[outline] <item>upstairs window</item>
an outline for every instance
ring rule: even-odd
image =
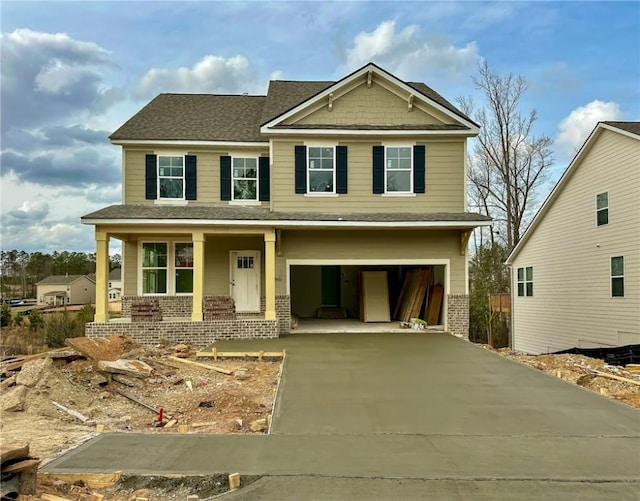
[[[412,147],[386,147],[385,158],[385,193],[413,193],[413,176]]]
[[[335,162],[334,147],[308,147],[308,172],[307,179],[308,183],[307,190],[308,193],[335,193]]]
[[[533,271],[532,267],[523,267],[517,269],[517,295],[520,297],[533,297]]]
[[[616,256],[611,258],[610,263],[611,285],[611,297],[624,297],[624,256]]]
[[[158,199],[184,199],[184,156],[164,156],[158,155]]]
[[[258,158],[252,158],[233,157],[232,161],[233,165],[232,170],[233,180],[232,178],[233,188],[233,200],[247,200],[258,201]]]
[[[604,192],[596,195],[596,210],[597,226],[607,225],[609,221],[608,216],[609,203],[608,196],[608,192]]]

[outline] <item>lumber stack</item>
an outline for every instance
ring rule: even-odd
[[[399,321],[407,322],[412,318],[418,318],[422,309],[428,289],[432,283],[433,279],[432,268],[415,269],[408,270],[405,276],[398,301],[394,313],[394,317]]]
[[[203,312],[204,320],[211,320],[230,319],[232,320],[236,318],[235,302],[232,297],[224,296],[212,296],[204,298],[204,305]]]
[[[1,474],[2,476],[1,493],[2,499],[17,499],[18,495],[32,495],[36,493],[37,481],[37,470],[40,460],[29,456],[29,444],[5,444],[0,447]]]

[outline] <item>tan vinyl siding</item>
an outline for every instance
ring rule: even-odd
[[[145,155],[150,154],[164,154],[195,155],[197,159],[197,201],[188,201],[188,205],[206,205],[229,206],[229,201],[220,201],[220,156],[229,155],[234,156],[268,156],[268,147],[266,143],[264,148],[242,148],[219,150],[214,150],[210,148],[195,148],[191,147],[187,150],[176,147],[145,149],[126,148],[124,154],[124,184],[125,188],[124,199],[124,204],[146,204],[153,205],[157,201],[145,199]]]
[[[640,171],[638,164],[640,157],[640,141],[604,129],[575,171],[573,175],[513,262],[514,317],[514,349],[534,353],[551,352],[575,346],[585,347],[633,344],[640,343]],[[611,256],[624,256],[624,298],[611,298],[610,293],[610,260]],[[533,297],[517,297],[517,267],[533,266]],[[609,225],[596,227],[596,194],[609,191]]]
[[[134,239],[132,240],[123,241],[123,258],[122,285],[123,283],[122,295],[127,296],[137,295],[137,278],[139,258],[138,255],[138,241]]]
[[[276,267],[276,293],[281,294],[286,293],[286,259],[327,259],[344,260],[345,265],[348,260],[369,259],[391,260],[416,259],[427,260],[450,259],[450,293],[464,294],[466,290],[465,277],[465,257],[460,254],[460,236],[458,231],[360,230],[341,231],[335,230],[293,230],[282,232],[281,239],[282,256],[277,258]]]
[[[430,113],[426,113],[417,107],[418,101],[414,100],[413,110],[408,111],[408,99],[404,99],[380,86],[375,84],[368,88],[363,84],[355,89],[333,100],[332,110],[328,110],[328,98],[324,100],[318,109],[312,113],[305,116],[303,114],[286,121],[287,124],[321,124],[344,125],[357,124],[380,125],[422,124],[440,124],[451,121],[434,109],[429,109]]]
[[[424,144],[426,152],[426,193],[413,196],[385,196],[372,194],[372,146],[386,144],[380,141],[356,139],[336,142],[334,138],[326,138],[326,145],[343,145],[348,147],[348,194],[330,197],[296,194],[294,182],[294,145],[304,144],[304,140],[273,140],[273,149],[271,198],[273,211],[335,212],[464,212],[464,191],[465,187],[464,170],[464,149],[465,139],[436,139],[416,142],[415,139],[406,138],[405,145]],[[400,145],[402,138],[394,138],[393,145]],[[318,139],[314,138],[314,144],[318,145]]]

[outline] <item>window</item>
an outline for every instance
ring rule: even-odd
[[[532,267],[517,268],[517,295],[520,297],[533,297],[533,271]]]
[[[385,166],[385,193],[413,193],[413,182],[412,171],[413,173],[412,151],[412,147],[386,147]]]
[[[334,147],[308,147],[308,187],[307,193],[335,193],[335,162]]]
[[[615,257],[611,257],[610,269],[611,275],[611,297],[624,297],[624,256],[617,256]]]
[[[167,294],[167,268],[168,262],[167,257],[168,243],[142,243],[142,290],[143,294]]]
[[[193,292],[193,244],[189,242],[190,243],[175,243],[175,290],[176,294],[189,294]]]
[[[184,156],[158,156],[158,199],[184,199]]]
[[[177,242],[173,243],[161,242],[143,242],[142,247],[142,294],[191,294],[193,290],[193,242]]]
[[[596,206],[597,226],[608,225],[608,210],[609,206],[608,197],[608,192],[604,192],[596,195]]]
[[[233,186],[233,200],[258,200],[258,158],[250,158],[232,157],[233,166],[232,171],[233,178],[232,182]]]

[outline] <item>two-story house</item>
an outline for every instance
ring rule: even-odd
[[[559,351],[575,347],[584,348],[610,347],[640,343],[640,122],[600,122],[575,156],[507,260],[512,270],[512,319],[513,347],[517,350],[535,354]]]
[[[271,81],[266,96],[238,95],[160,94],[109,137],[123,149],[123,204],[107,207],[83,217],[81,222],[95,226],[97,265],[97,296],[95,322],[88,325],[88,336],[125,331],[138,339],[151,341],[161,337],[207,342],[216,338],[271,336],[289,332],[292,312],[300,317],[311,316],[321,306],[336,306],[358,318],[358,272],[384,269],[399,282],[408,268],[428,267],[445,291],[438,322],[448,331],[465,338],[468,332],[468,289],[467,240],[474,227],[491,224],[486,217],[466,211],[466,141],[478,133],[478,126],[435,91],[421,83],[405,82],[372,63],[337,81]],[[161,310],[163,322],[108,323],[107,305],[108,248],[111,237],[123,241],[123,316],[126,320],[133,304],[152,297]],[[230,296],[235,300],[236,318],[208,317],[210,297]],[[397,301],[398,289],[391,286],[390,301]]]

